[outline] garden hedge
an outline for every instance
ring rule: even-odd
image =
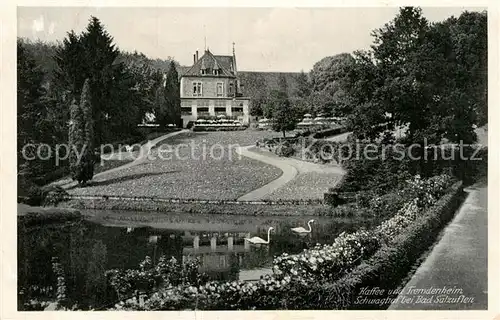
[[[432,245],[443,228],[452,218],[464,199],[462,182],[458,182],[451,187],[451,191],[443,197],[432,207],[420,217],[407,229],[405,233],[396,237],[390,246],[383,246],[368,260],[362,263],[351,272],[334,283],[317,286],[314,296],[307,297],[309,309],[386,309],[390,303],[375,306],[355,303],[362,287],[378,287],[386,291],[398,288],[419,257]],[[382,295],[376,298],[384,298]]]
[[[313,138],[318,139],[322,139],[326,137],[329,137],[342,134],[348,132],[347,128],[345,127],[339,127],[330,129],[324,130],[322,130],[313,134]]]

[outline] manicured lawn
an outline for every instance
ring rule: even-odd
[[[71,194],[90,195],[152,196],[170,198],[227,199],[235,199],[279,177],[283,173],[279,169],[248,158],[241,157],[234,151],[237,145],[242,146],[252,145],[259,139],[266,137],[279,136],[279,133],[260,131],[247,130],[230,132],[191,132],[173,137],[168,139],[152,151],[152,159],[133,167],[108,174],[103,175],[84,188],[75,188],[68,190]],[[166,143],[174,151],[166,153]],[[163,159],[159,158],[159,151]]]

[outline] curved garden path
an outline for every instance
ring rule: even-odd
[[[190,132],[190,130],[185,129],[170,133],[164,135],[149,141],[141,146],[141,150],[133,152],[119,152],[109,155],[104,155],[100,157],[103,158],[106,156],[105,160],[126,160],[131,158],[134,159],[133,161],[118,167],[96,174],[93,178],[98,178],[104,175],[132,167],[142,163],[146,161],[151,150],[151,149],[164,140],[183,133]]]
[[[236,152],[243,156],[258,160],[277,167],[283,171],[282,176],[265,185],[242,196],[237,200],[246,201],[269,199],[290,199],[299,200],[323,198],[323,194],[329,187],[333,187],[341,178],[345,173],[343,169],[337,165],[327,165],[314,163],[291,158],[286,158],[280,157],[268,151],[261,150],[253,146],[239,147]]]
[[[186,129],[166,134],[149,141],[145,144],[142,145],[140,151],[130,152],[122,152],[122,151],[111,154],[107,154],[101,155],[101,158],[107,160],[127,160],[134,159],[134,160],[123,165],[112,169],[101,172],[93,176],[93,180],[94,179],[101,177],[105,175],[126,169],[136,166],[146,161],[151,150],[153,148],[157,145],[164,140],[183,133],[189,132],[190,130]],[[59,180],[53,183],[53,185],[58,185],[64,188],[68,188],[76,186],[77,182],[73,181],[70,179],[62,179],[64,180]]]
[[[242,201],[246,201],[259,200],[264,198],[268,194],[285,185],[296,177],[299,171],[293,166],[285,161],[280,161],[280,159],[276,159],[269,156],[257,153],[248,149],[255,147],[252,146],[236,148],[236,152],[242,156],[257,160],[274,166],[278,168],[283,172],[281,176],[267,184],[242,196],[237,200]]]

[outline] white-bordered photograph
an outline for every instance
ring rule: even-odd
[[[17,311],[159,311],[308,310],[437,311],[488,310],[488,208],[488,82],[489,8],[481,7],[394,6],[390,7],[115,7],[18,6],[17,11],[16,62],[16,168],[17,211],[15,276]]]

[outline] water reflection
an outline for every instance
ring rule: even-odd
[[[93,212],[90,221],[57,225],[56,224],[18,230],[18,283],[20,291],[20,310],[27,297],[41,297],[53,295],[56,278],[52,270],[51,257],[58,257],[65,273],[68,299],[76,302],[80,306],[95,306],[114,299],[113,295],[106,286],[105,271],[111,269],[135,269],[146,256],[150,256],[155,264],[162,255],[184,261],[197,258],[201,261],[200,271],[207,273],[213,280],[255,280],[266,273],[270,273],[273,257],[284,252],[297,253],[317,243],[330,243],[341,231],[355,231],[361,226],[368,226],[377,222],[353,221],[346,219],[316,218],[317,222],[310,233],[303,237],[292,233],[291,227],[303,226],[309,220],[305,218],[279,217],[271,218],[218,216],[172,215],[150,213],[146,221],[144,213]],[[270,225],[274,227],[269,245],[253,246],[243,239],[255,236],[267,239],[267,230]]]

